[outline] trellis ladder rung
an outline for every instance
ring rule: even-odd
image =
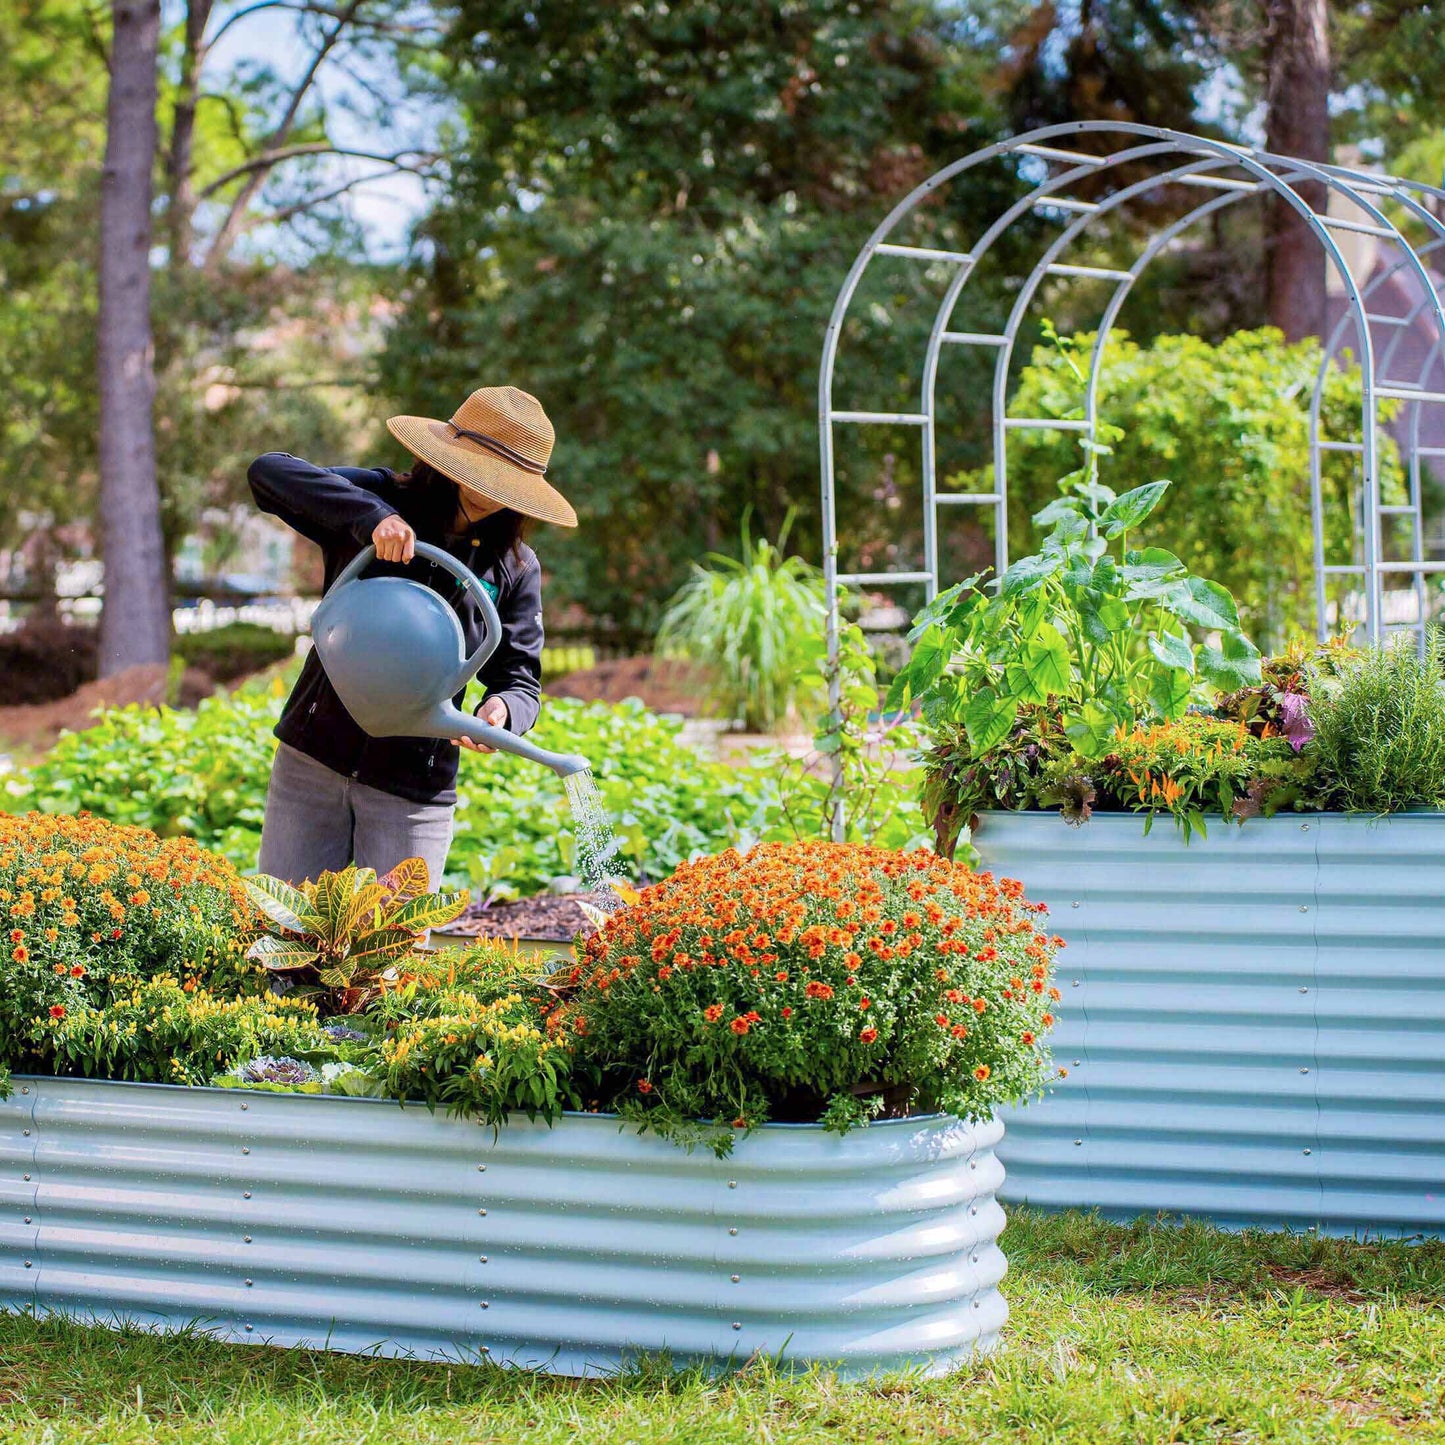
[[[1001,505],[1004,500],[1003,495],[996,493],[938,493],[934,499],[936,504]]]
[[[1422,401],[1434,403],[1445,402],[1445,392],[1428,391],[1417,387],[1395,384],[1384,386],[1376,386],[1375,391],[1376,398],[1397,399],[1409,401]]]
[[[1423,457],[1445,457],[1445,446],[1421,446],[1413,449],[1413,455]]]
[[[975,259],[972,254],[942,249],[919,247],[890,243],[880,243],[876,249],[877,253],[930,261],[944,261],[962,265],[972,265]]]
[[[1342,452],[1359,452],[1363,450],[1363,444],[1358,442],[1336,441],[1319,441],[1318,446],[1321,451]]]
[[[1235,178],[1205,174],[1190,174],[1175,178],[1180,183],[1215,189],[1254,192],[1259,190],[1262,183]]]
[[[1067,420],[1043,418],[1005,418],[1003,423],[1006,428],[1039,430],[1046,429],[1053,429],[1075,431],[1089,431],[1090,423],[1085,420]]]
[[[1048,274],[1063,275],[1114,280],[1135,280],[1133,272],[1117,269],[1059,263],[1052,263],[1045,268]]]
[[[1445,573],[1445,560],[1433,561],[1421,560],[1413,561],[1379,561],[1375,565],[1377,572],[1393,574],[1412,574],[1416,573],[1429,574]]]
[[[1029,143],[1020,145],[1014,148],[1016,153],[1023,153],[1047,159],[1075,164],[1102,165],[1107,158],[1059,148]]]
[[[996,346],[1008,345],[1009,338],[1003,335],[986,333],[946,331],[941,334],[941,341],[945,343]]]
[[[839,574],[834,581],[841,585],[882,585],[927,583],[933,581],[933,574],[929,572],[895,572],[891,573],[873,573]]]
[[[1091,213],[1097,211],[1099,207],[1097,203],[1049,195],[1044,195],[1037,198],[1036,204],[1040,206],[1046,206],[1070,212],[1085,213]]]
[[[1363,574],[1366,568],[1361,564],[1329,564],[1322,569],[1325,573],[1330,575]]]
[[[1390,239],[1398,239],[1398,234],[1393,228],[1362,222],[1353,221],[1343,218],[1320,215],[1317,219],[1326,227]]]
[[[833,411],[828,414],[831,421],[853,423],[926,425],[930,420],[928,414],[892,412],[847,411]]]
[[[1411,324],[1413,318],[1407,315],[1395,315],[1367,314],[1366,319],[1370,324],[1400,326],[1406,326]]]
[[[1415,511],[1413,504],[1400,504],[1398,505],[1382,505],[1379,509],[1382,515],[1413,515]]]

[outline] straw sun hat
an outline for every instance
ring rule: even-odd
[[[394,416],[385,423],[394,437],[421,461],[429,464],[459,485],[521,513],[564,526],[576,527],[577,515],[565,498],[544,479],[556,433],[537,399],[513,386],[483,388],[473,392],[448,422],[413,416]]]

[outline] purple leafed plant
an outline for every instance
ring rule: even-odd
[[[1279,692],[1277,698],[1282,732],[1297,754],[1314,735],[1314,730],[1307,713],[1308,698],[1303,694],[1294,692]]]
[[[303,1061],[288,1057],[261,1056],[239,1067],[236,1075],[245,1083],[270,1083],[288,1085],[299,1085],[313,1082],[319,1077],[315,1069]]]

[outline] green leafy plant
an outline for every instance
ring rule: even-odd
[[[1023,901],[1021,885],[977,874],[928,852],[902,853],[856,845],[813,842],[759,845],[745,855],[729,852],[688,863],[589,938],[575,967],[552,977],[573,989],[562,1013],[582,1059],[601,1073],[603,1092],[623,1114],[683,1143],[704,1140],[724,1154],[738,1135],[771,1119],[818,1120],[842,1131],[882,1112],[937,1109],[975,1118],[1040,1090],[1052,1074],[1044,1043],[1058,995],[1050,977],[1058,942],[1039,927],[1040,907]]]
[[[791,511],[776,544],[751,537],[746,516],[742,527],[740,559],[709,553],[707,566],[693,565],[693,576],[670,601],[656,639],[660,651],[676,651],[707,666],[715,679],[714,702],[724,717],[737,718],[751,731],[768,731],[783,722],[800,701],[802,676],[814,670],[822,645],[825,614],[821,573],[799,556],[786,556],[783,550],[792,520]]]
[[[1407,640],[1368,649],[1357,661],[1343,665],[1336,676],[1315,678],[1307,711],[1314,735],[1304,750],[1313,763],[1318,806],[1371,813],[1386,813],[1414,807],[1445,808],[1445,689],[1441,683],[1445,664],[1445,637],[1436,629],[1429,638],[1424,657]]]
[[[180,633],[173,639],[173,655],[182,659],[185,665],[201,669],[218,682],[228,682],[262,670],[295,654],[297,640],[292,636],[255,623],[233,622],[211,630]]]
[[[265,874],[242,881],[254,905],[280,932],[264,934],[253,943],[247,955],[272,972],[296,976],[294,981],[321,994],[329,1012],[355,1013],[382,988],[397,961],[415,950],[428,930],[451,922],[466,908],[468,893],[429,894],[427,866],[421,858],[403,861],[378,881],[373,869],[350,866],[296,886]]]

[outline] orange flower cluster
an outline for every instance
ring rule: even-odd
[[[1024,900],[1021,883],[970,870],[930,852],[903,853],[869,846],[812,842],[760,845],[744,855],[733,851],[687,863],[613,916],[586,944],[566,980],[598,1058],[628,1069],[627,1092],[647,1094],[650,1108],[670,1097],[697,1115],[713,1082],[743,1074],[728,1099],[748,1098],[746,1078],[757,1077],[764,1093],[803,1087],[821,1094],[882,1081],[914,1084],[920,1097],[978,1111],[1039,1087],[1048,1068],[1041,1041],[1053,1019],[1046,1011],[1059,997],[1050,969],[1062,940],[1044,931],[1041,905]],[[638,1076],[654,1087],[637,1091]]]

